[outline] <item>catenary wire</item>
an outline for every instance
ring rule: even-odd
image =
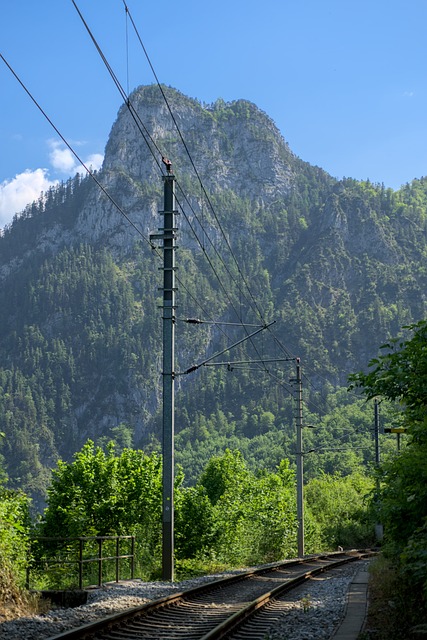
[[[153,150],[152,146],[155,148],[159,155],[163,156],[164,155],[148,131],[132,103],[129,99],[121,84],[112,68],[97,41],[94,35],[74,0],[72,2],[93,43],[117,88],[148,148],[156,163],[161,171],[161,165]],[[188,290],[178,278],[177,279],[179,283],[188,294]],[[184,209],[179,205],[184,214],[185,214]],[[222,286],[224,290],[226,290],[223,284]],[[192,296],[191,296],[194,301],[196,299]],[[225,335],[227,334],[222,330]]]
[[[231,280],[231,281],[236,280],[231,272],[229,267],[205,229],[204,224],[201,220],[191,204],[178,180],[177,181],[177,186],[181,192],[188,206],[192,212],[202,231],[203,237],[201,241],[193,225],[190,225],[191,230],[194,235],[206,258],[210,264],[211,268],[214,268],[208,257],[204,240],[206,238]],[[240,288],[240,291],[243,295],[246,301],[250,302],[242,290]],[[241,317],[234,306],[233,307],[237,317]],[[218,280],[219,276],[216,273]],[[182,205],[181,208],[183,210]]]
[[[156,80],[176,128],[198,179],[201,188],[208,202],[222,234],[230,251],[239,273],[254,303],[260,317],[265,325],[265,320],[247,283],[241,270],[236,257],[232,249],[207,193],[190,153],[159,80],[131,15],[126,4],[123,0],[125,8],[126,14],[130,19]],[[139,117],[102,50],[74,0],[71,0],[77,12],[96,48],[112,78],[124,101],[128,107],[151,153],[155,157],[154,153],[147,139],[147,136],[158,152],[159,154],[163,155]],[[230,298],[215,269],[214,271],[230,303]],[[160,167],[159,161],[155,158],[156,162]],[[212,269],[214,265],[209,260]],[[239,316],[233,304],[237,317]],[[255,350],[257,350],[256,346],[252,343]],[[142,124],[143,130],[138,124]]]
[[[218,282],[220,287],[237,317],[239,317],[239,314],[236,308],[226,287],[223,283],[221,278],[211,259],[208,254],[204,250],[204,255]],[[203,252],[203,245],[199,238],[197,233],[187,215],[184,209],[177,199],[177,203],[178,203],[183,214],[199,245]],[[246,323],[241,322],[241,326],[244,326]]]
[[[226,235],[210,199],[204,186],[199,173],[181,131],[162,86],[155,71],[131,14],[125,1],[123,0],[126,14],[130,19],[133,27],[155,78],[158,86],[180,138],[186,152],[199,182],[200,187],[205,196],[223,237],[234,261],[237,267],[238,272],[254,304],[259,317],[266,323],[264,316],[259,307],[240,268],[239,264]],[[229,295],[221,281],[210,259],[208,264],[213,268],[219,283],[231,303]],[[251,339],[250,341],[262,362],[262,358],[255,345]],[[203,245],[198,238],[197,234],[195,234],[198,241],[203,250]],[[237,318],[239,315],[233,305]],[[196,215],[200,226],[203,227]],[[206,258],[208,258],[207,253],[204,251]],[[208,237],[206,231],[204,236]],[[222,262],[225,264],[221,257]],[[228,267],[226,267],[228,273]]]
[[[54,130],[65,145],[94,181],[98,187],[113,205],[134,229],[138,234],[157,254],[159,258],[160,255],[149,239],[145,236],[119,204],[115,200],[104,186],[98,179],[95,174],[86,164],[51,119],[9,63],[4,56],[0,53],[0,57],[18,82]],[[192,295],[181,281],[179,280],[180,285],[205,313],[199,302]],[[111,73],[114,80],[115,75],[105,58],[105,62]],[[73,0],[72,1],[80,15],[81,15]],[[147,144],[152,154],[151,146]],[[101,56],[104,57],[101,51],[99,51]],[[264,370],[268,371],[264,365]],[[118,83],[118,88],[120,87],[120,83]],[[151,139],[154,145],[154,141]]]
[[[97,178],[93,171],[87,166],[50,118],[12,67],[0,52],[0,57],[32,101],[76,159],[91,177],[104,194],[144,241],[148,243],[153,250],[153,245],[148,239],[134,223]],[[194,301],[204,312],[207,316],[209,315],[201,306],[199,301],[195,299],[182,282],[180,281],[181,286]],[[292,393],[284,382],[276,377],[266,368],[263,369],[280,384],[283,388]],[[285,353],[289,353],[274,334],[275,333],[271,332],[276,341],[283,349]],[[337,439],[345,438],[347,434],[346,432]],[[311,383],[307,377],[307,380]]]
[[[152,243],[141,231],[119,204],[115,200],[104,186],[98,179],[95,174],[85,163],[45,111],[6,59],[1,53],[1,58],[24,90],[66,146],[85,170],[91,177],[104,194],[120,213],[134,229],[138,234],[156,253],[158,257],[161,257],[156,248]],[[203,311],[208,316],[209,314],[203,308],[198,300],[189,292],[187,288],[181,280],[177,278],[180,285],[183,289]],[[79,10],[73,1],[73,3],[76,7],[77,11]],[[229,338],[223,330],[221,331]],[[108,62],[105,61],[108,66]],[[115,73],[111,70],[113,74]]]
[[[199,173],[165,94],[147,52],[126,2],[123,0],[126,14],[130,19],[133,27],[149,64],[183,145],[192,165],[202,190],[208,203],[224,239],[235,263],[239,274],[250,296],[261,319],[265,322],[264,317],[246,280],[216,212],[204,186]],[[147,139],[147,137],[160,155],[163,155],[157,145],[141,120],[137,112],[123,88],[97,41],[74,0],[71,0],[77,12],[114,82],[130,112],[137,126],[157,164],[161,168],[160,164],[154,153],[152,148]],[[231,303],[229,295],[210,259],[209,263],[229,301]],[[203,250],[203,243],[201,243],[193,227],[189,225],[198,242]],[[193,209],[192,210],[197,220],[202,229],[204,228]],[[262,358],[257,351],[256,345],[253,345],[259,356],[262,362]],[[233,305],[237,317],[240,316]],[[185,213],[183,207],[179,205],[182,211]],[[188,223],[190,224],[187,216],[185,216]],[[225,267],[225,261],[221,259]]]
[[[75,1],[76,0],[71,0],[71,1],[77,12],[93,43],[109,73],[130,113],[136,124],[151,154],[161,173],[162,173],[162,165],[159,159],[154,152],[150,144],[150,141],[160,156],[164,156],[163,155],[137,113],[131,102],[129,101],[128,96],[103,52],[95,37]]]
[[[150,152],[153,156],[160,169],[161,166],[156,157],[151,146],[148,141],[148,138],[159,154],[163,156],[163,154],[143,123],[132,103],[129,99],[97,41],[94,35],[74,0],[71,1],[76,10],[90,37],[95,47],[99,54],[130,112],[137,126],[145,141]],[[216,270],[215,270],[211,261],[209,261],[212,268],[223,290],[227,295],[228,299],[231,305],[231,300],[225,287],[222,283]],[[193,232],[198,240],[197,235],[193,227]],[[184,214],[185,214],[183,207],[179,205]],[[186,216],[187,222],[189,222],[188,217]]]
[[[180,128],[173,113],[161,84],[158,78],[147,51],[131,14],[125,0],[122,0],[127,14],[128,14],[135,32],[154,76],[157,84],[162,95],[181,140],[200,185],[209,206],[218,225],[218,227],[224,239],[238,270],[240,276],[247,290],[257,312],[262,321],[266,324],[264,316],[253,294],[241,269],[237,259],[224,230],[209,196],[204,186],[200,175],[194,162],[188,147],[181,132]]]
[[[127,213],[120,206],[97,178],[94,172],[88,167],[75,150],[63,135],[21,79],[3,55],[0,52],[0,57],[18,82],[47,121],[73,155],[94,181],[104,194],[134,229],[142,239],[152,247],[152,243],[150,241],[141,231],[129,217]]]
[[[35,105],[66,146],[89,175],[94,181],[97,186],[144,241],[149,245],[152,250],[156,253],[157,257],[161,258],[161,255],[151,241],[146,237],[123,209],[116,201],[101,182],[100,182],[95,174],[83,161],[72,146],[51,119],[9,63],[4,56],[0,53],[0,57]],[[187,294],[208,318],[209,314],[199,302],[191,293],[182,281],[177,277],[179,284]],[[224,335],[229,338],[225,332],[220,328]]]

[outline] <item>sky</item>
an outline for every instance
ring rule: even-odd
[[[381,183],[394,189],[427,173],[427,0],[233,0],[160,2],[144,0],[127,0],[128,8],[160,82],[208,104],[222,97],[226,102],[242,98],[253,102],[273,119],[295,155],[338,178],[347,177]],[[85,29],[72,0],[3,0],[0,15],[0,52],[83,162],[97,169],[101,166],[105,146],[122,100]],[[79,164],[0,58],[0,229],[51,185],[76,174]],[[74,0],[126,92],[156,81],[126,13],[123,0]]]

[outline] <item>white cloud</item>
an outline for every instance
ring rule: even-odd
[[[62,147],[60,142],[54,141],[49,141],[49,145],[51,149],[49,156],[52,165],[54,169],[62,173],[68,174],[73,173],[73,170],[76,165],[76,161],[75,157],[70,150],[66,147]]]
[[[84,174],[86,173],[86,169],[79,163],[77,159],[68,147],[64,146],[60,141],[50,140],[48,143],[51,149],[49,156],[52,165],[55,170],[66,175],[74,175],[78,172]],[[83,158],[79,152],[79,155],[86,166],[94,170],[98,170],[102,166],[103,158],[103,154],[95,153]],[[76,146],[81,146],[85,143],[78,142],[73,144]]]
[[[42,191],[44,192],[59,182],[50,178],[48,169],[41,168],[34,170],[28,169],[22,173],[16,175],[13,179],[3,181],[0,185],[0,229],[12,221],[14,214],[22,212],[26,205],[38,199]],[[50,149],[49,157],[52,167],[52,172],[57,174],[62,180],[79,173],[85,176],[86,170],[67,147],[61,141],[49,140],[48,145]],[[83,156],[79,153],[80,157],[87,167],[93,170],[97,170],[101,168],[103,160],[103,155],[98,153]],[[86,143],[76,142],[73,146],[82,146]]]
[[[12,220],[14,214],[23,210],[27,204],[38,199],[42,191],[46,191],[51,186],[57,184],[57,181],[49,181],[47,169],[40,168],[33,171],[27,169],[25,172],[18,174],[10,181],[6,180],[0,183],[0,227],[2,228]]]

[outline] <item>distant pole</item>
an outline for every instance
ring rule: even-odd
[[[378,469],[380,462],[379,435],[379,429],[380,425],[379,416],[379,402],[375,397],[374,402],[374,429],[375,451],[375,464]],[[383,525],[378,522],[375,526],[375,532],[377,540],[381,541],[383,537]],[[380,486],[379,479],[377,476],[376,483],[376,501],[379,502],[379,498]]]
[[[375,397],[374,404],[374,429],[375,451],[375,463],[377,467],[380,463],[380,459],[379,438],[379,402]]]
[[[162,457],[163,464],[162,479],[162,575],[164,580],[173,581],[174,577],[174,376],[174,347],[175,303],[175,263],[176,239],[175,216],[177,212],[175,208],[175,177],[172,173],[172,166],[169,160],[162,158],[167,170],[167,175],[163,175],[164,187],[164,210],[160,212],[163,216],[163,227],[158,230],[162,233],[150,235],[150,240],[163,240],[163,303],[162,307],[163,315],[163,412]]]
[[[302,383],[300,358],[296,358],[296,372],[297,394],[297,412],[296,419],[297,441],[297,450],[296,454],[297,470],[297,515],[298,529],[297,533],[298,549],[298,557],[304,556],[304,515],[303,492],[303,452],[302,429],[303,424],[302,419]]]

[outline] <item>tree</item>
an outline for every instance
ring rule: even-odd
[[[396,338],[381,346],[381,351],[386,352],[371,360],[369,364],[372,370],[368,373],[359,372],[349,377],[351,388],[360,387],[368,398],[380,396],[399,403],[412,438],[419,443],[427,441],[427,321],[424,320],[404,328],[413,334],[408,340]]]
[[[381,348],[384,353],[370,362],[371,369],[370,373],[358,373],[351,376],[350,380],[353,387],[360,387],[368,398],[380,396],[396,402],[400,409],[402,421],[407,430],[407,445],[403,451],[390,462],[383,465],[380,471],[381,488],[379,495],[379,510],[385,533],[385,551],[400,562],[401,567],[406,569],[410,581],[418,586],[422,585],[427,598],[427,564],[425,560],[427,544],[427,359],[427,321],[424,320],[407,328],[410,332],[408,339],[394,339]]]
[[[340,546],[348,548],[371,544],[374,528],[373,523],[369,521],[367,510],[367,500],[373,488],[372,480],[358,472],[343,477],[338,474],[331,475],[325,474],[310,481],[305,488],[305,494],[306,504],[319,529],[322,549],[328,548],[336,549]]]
[[[110,443],[106,452],[89,440],[80,451],[75,454],[73,463],[58,461],[57,469],[53,471],[52,481],[48,491],[48,505],[43,517],[41,528],[43,535],[56,536],[111,535],[128,535],[141,530],[152,540],[156,539],[161,520],[161,458],[156,452],[149,456],[138,450],[124,449],[119,456],[115,454],[114,444]]]
[[[240,451],[226,450],[224,454],[213,458],[209,461],[196,486],[198,500],[201,500],[200,489],[204,490],[210,502],[209,513],[210,531],[214,531],[209,552],[221,560],[235,565],[268,561],[295,554],[296,531],[295,479],[287,461],[282,461],[276,471],[271,473],[265,471],[255,474],[249,470]]]
[[[23,598],[22,588],[25,582],[25,572],[26,568],[30,527],[29,506],[30,499],[22,492],[8,489],[4,484],[7,478],[0,460],[0,587],[0,605],[20,604]]]

